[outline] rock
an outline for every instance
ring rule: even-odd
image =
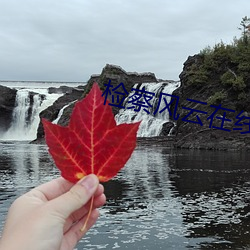
[[[84,88],[84,86],[79,85],[77,88],[68,86],[61,86],[57,88],[58,87],[52,87],[48,88],[48,93],[51,94],[61,94],[72,93],[72,91],[80,89],[81,90],[85,89]]]
[[[96,74],[92,75],[88,81],[86,91],[88,93],[92,86],[93,82],[98,82],[99,85],[102,90],[106,89],[105,88],[104,84],[107,84],[109,80],[111,80],[111,84],[115,87],[121,83],[122,82],[123,82],[125,87],[128,92],[130,92],[132,87],[137,83],[154,82],[158,82],[157,78],[156,78],[154,73],[149,72],[143,73],[131,72],[127,72],[119,66],[115,65],[107,64],[106,65],[103,69],[101,74],[100,75]]]
[[[12,89],[4,86],[0,86],[0,94],[1,92],[0,99],[0,131],[3,132],[7,131],[11,126],[13,116],[13,112],[16,106],[16,100],[17,92],[19,92],[15,89]],[[32,110],[32,109],[34,102],[34,96],[38,94],[38,93],[30,91],[29,94],[29,103],[30,105],[28,110],[28,114],[26,117],[26,122],[29,123],[31,122]],[[40,94],[40,99],[41,103],[44,100],[45,96]]]
[[[39,95],[40,97],[40,105],[43,102],[46,97],[46,95],[37,93],[32,91],[30,91],[29,94],[29,101],[30,105],[28,111],[28,116],[25,118],[27,118],[26,122],[28,123],[26,124],[31,123],[32,111],[33,111],[34,97],[35,95]]]
[[[80,86],[76,88],[68,89],[63,89],[60,87],[59,89],[51,88],[50,91],[61,91],[65,90],[69,92],[63,96],[56,101],[52,106],[45,110],[40,114],[40,118],[45,118],[51,121],[55,120],[60,110],[66,105],[72,101],[77,99],[81,99],[85,97],[90,90],[94,82],[98,82],[99,86],[103,92],[106,88],[105,84],[109,84],[108,83],[110,79],[113,86],[113,88],[118,86],[122,82],[124,86],[128,93],[130,92],[132,87],[137,83],[141,84],[147,82],[157,83],[158,81],[153,73],[146,73],[126,72],[125,70],[118,66],[107,64],[103,69],[101,75],[92,75],[87,83],[86,87]],[[74,106],[74,104],[67,106],[64,111],[62,116],[58,123],[63,126],[67,126]],[[42,124],[40,123],[38,130],[37,136],[38,140],[44,137],[44,134]],[[112,107],[115,115],[119,112],[119,108]],[[111,100],[111,95],[107,97]]]
[[[71,93],[67,93],[62,96],[55,101],[54,104],[49,107],[40,113],[40,119],[44,118],[52,122],[53,121],[57,118],[60,111],[64,106],[70,104],[70,103],[75,101],[81,99],[81,98],[83,94],[83,89],[79,88],[72,88]],[[44,132],[43,127],[41,122],[40,122],[37,133],[37,138],[38,140],[44,137]],[[59,120],[58,124],[63,125],[64,123],[65,117],[67,117],[71,115],[69,114],[65,116],[62,116],[62,119]],[[72,106],[73,109],[74,104],[73,102],[70,107]]]
[[[175,126],[173,122],[167,122],[163,124],[163,126],[162,130],[160,134],[160,136],[166,136],[170,135],[170,133],[171,129]]]
[[[3,86],[0,85],[0,132],[4,132],[10,127],[12,120],[12,113],[15,107],[15,102],[16,94],[17,90],[13,89]]]
[[[153,73],[145,73],[127,72],[119,66],[107,64],[103,69],[101,74],[96,74],[91,76],[88,82],[84,91],[83,98],[88,94],[94,82],[98,82],[99,87],[104,92],[106,88],[105,84],[108,84],[110,79],[113,86],[113,88],[117,87],[122,81],[127,92],[130,92],[134,84],[138,83],[140,84],[144,82],[150,82],[154,83],[158,82],[158,81]],[[68,124],[70,115],[72,113],[73,107],[69,106],[65,111],[61,121],[60,122],[61,125],[65,126]],[[112,107],[114,115],[115,114],[119,113],[119,108],[115,107]],[[111,97],[109,94],[108,98],[111,102]],[[116,100],[116,96],[114,95],[115,96],[115,100]],[[113,103],[117,104],[117,102]]]
[[[86,89],[84,93],[84,97],[90,90],[94,82],[98,82],[99,86],[102,91],[105,91],[106,87],[105,84],[108,84],[111,79],[111,84],[113,88],[117,87],[120,83],[124,83],[123,84],[128,93],[131,92],[132,87],[137,83],[139,83],[139,84],[148,82],[157,83],[158,81],[154,74],[149,72],[145,73],[130,72],[126,72],[125,70],[120,67],[115,65],[107,64],[103,69],[101,74],[99,75],[96,74],[91,76],[86,87]],[[119,113],[119,108],[113,107],[112,107],[114,115],[115,114]],[[108,98],[111,102],[111,95],[108,95]],[[116,100],[117,96],[115,94],[113,99]],[[120,86],[119,90],[123,89]],[[114,104],[118,104],[116,101],[114,103]]]
[[[230,89],[226,89],[221,83],[220,77],[223,73],[223,68],[218,68],[216,73],[210,71],[209,73],[207,81],[198,85],[191,83],[192,74],[190,72],[192,68],[199,68],[203,63],[203,59],[201,55],[195,55],[188,58],[184,65],[183,70],[180,75],[181,87],[175,90],[172,94],[179,97],[177,112],[180,115],[177,121],[176,134],[176,147],[185,148],[210,149],[223,150],[236,150],[249,148],[249,140],[245,140],[250,137],[250,133],[242,135],[239,131],[233,130],[234,126],[237,121],[236,116],[243,110],[245,115],[250,113],[250,103],[248,104],[241,105],[241,100],[236,99],[232,88]],[[216,106],[221,105],[221,107],[235,111],[236,112],[231,112],[224,110],[219,110],[212,121],[209,117],[215,111],[215,107],[211,107],[210,99],[218,92],[222,92],[227,91],[227,95],[223,99],[215,101],[212,104]],[[225,111],[226,113],[226,118],[232,121],[225,121],[222,127],[231,131],[225,131],[221,129],[222,119]],[[208,113],[205,114],[194,111],[187,118],[186,116],[190,111],[194,109]],[[173,113],[175,108],[176,102],[171,104],[171,112]],[[250,99],[250,93],[248,89],[248,94],[247,103]],[[193,100],[203,102],[208,104],[203,104],[192,101]],[[201,125],[200,123],[199,125],[197,115],[199,117]],[[249,130],[249,126],[245,126],[245,129]],[[245,107],[242,110],[241,107]]]
[[[66,86],[59,86],[61,87],[56,88],[58,87],[49,87],[48,89],[48,93],[51,94],[60,94],[71,93],[72,91],[72,87]]]
[[[185,62],[184,62],[183,66],[183,71],[180,73],[179,78],[180,78],[183,85],[183,87],[189,86],[188,85],[190,80],[190,76],[189,72],[191,68],[194,64],[198,66],[196,67],[199,68],[199,64],[200,66],[203,62],[203,57],[201,55],[197,54],[193,55],[195,56],[189,56]]]

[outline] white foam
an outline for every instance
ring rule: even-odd
[[[162,93],[170,94],[171,95],[174,90],[179,87],[180,83],[178,82],[160,82],[158,83],[144,83],[140,85],[140,90],[144,89],[149,92],[155,93],[155,95],[152,100],[153,100],[151,109],[149,109],[150,115],[142,109],[138,112],[134,111],[134,109],[128,109],[128,107],[132,105],[128,103],[129,98],[133,95],[133,90],[129,95],[124,101],[125,109],[120,109],[119,113],[115,117],[117,124],[126,123],[131,123],[135,122],[142,121],[139,128],[137,135],[139,137],[151,137],[160,135],[162,128],[163,124],[169,121],[169,114],[167,109],[161,113],[157,112],[155,116],[153,114],[157,105],[159,94]],[[165,104],[164,101],[161,101],[159,111],[164,108]],[[170,96],[166,97],[168,104],[171,100]],[[138,87],[136,83],[133,88]]]

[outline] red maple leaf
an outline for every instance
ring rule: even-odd
[[[63,127],[52,123],[44,119],[42,120],[45,132],[45,139],[56,165],[60,169],[62,177],[74,183],[85,176],[92,173],[96,175],[101,182],[106,182],[116,175],[118,171],[122,168],[130,157],[136,145],[136,135],[140,122],[129,124],[124,124],[116,125],[113,113],[111,107],[108,102],[104,106],[104,99],[97,83],[94,84],[90,92],[83,100],[76,103],[70,119],[69,126]]]

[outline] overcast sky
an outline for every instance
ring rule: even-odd
[[[0,0],[0,80],[36,80],[69,81],[87,81],[92,73],[100,73],[102,69],[107,63],[119,65],[127,71],[148,72],[154,72],[157,78],[178,80],[178,76],[182,70],[183,64],[189,55],[194,55],[208,45],[212,46],[222,40],[230,44],[234,36],[240,37],[240,32],[237,28],[243,16],[250,16],[250,0],[132,0]]]

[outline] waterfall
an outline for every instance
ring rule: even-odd
[[[26,141],[30,141],[36,139],[37,130],[40,120],[39,113],[48,107],[53,104],[53,102],[59,98],[63,94],[48,94],[48,89],[19,89],[16,94],[15,107],[13,111],[12,118],[12,122],[10,128],[2,135],[1,140]]]
[[[140,121],[142,121],[138,130],[137,137],[151,137],[160,135],[162,128],[163,124],[169,121],[169,114],[167,109],[161,113],[157,112],[155,115],[153,114],[157,106],[159,99],[160,93],[170,94],[171,95],[174,90],[180,86],[180,82],[161,82],[157,83],[144,83],[140,85],[135,84],[133,88],[150,92],[155,94],[152,100],[152,106],[149,114],[142,109],[138,112],[134,111],[134,109],[129,109],[127,108],[132,105],[129,102],[129,100],[134,93],[133,90],[129,95],[124,101],[123,106],[125,106],[125,109],[120,109],[118,114],[115,117],[117,124],[126,123],[130,123]],[[165,105],[164,101],[161,101],[160,105],[159,110],[164,109]],[[171,97],[169,96],[165,98],[169,104],[171,100]],[[139,100],[143,100],[143,98]]]
[[[59,112],[57,118],[53,121],[52,122],[52,123],[57,124],[63,114],[64,110],[72,104],[76,102],[77,101],[79,100],[75,100],[66,105],[62,107],[62,108]]]

